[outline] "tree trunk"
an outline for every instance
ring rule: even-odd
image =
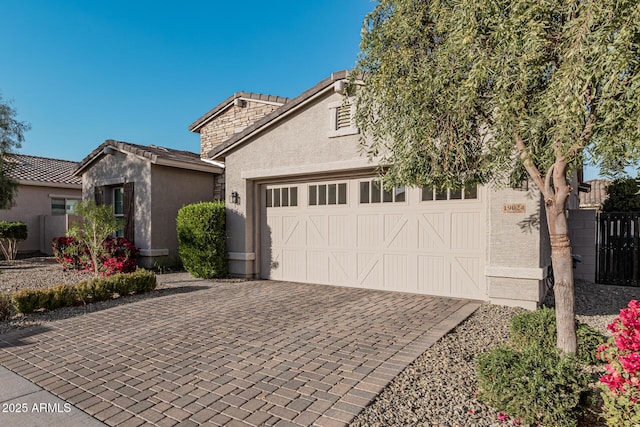
[[[545,203],[551,246],[551,256],[554,278],[554,288],[557,334],[557,347],[565,353],[576,353],[577,347],[577,341],[575,321],[575,300],[573,270],[573,263],[568,235],[567,219],[565,215],[566,198],[556,197],[560,194],[565,193],[556,191],[556,196],[553,200],[547,199]]]

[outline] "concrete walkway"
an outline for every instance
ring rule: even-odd
[[[193,282],[188,285],[198,285],[195,291],[144,300],[0,336],[0,367],[0,417],[0,425],[29,426],[155,425],[160,426],[224,425],[233,426],[342,426],[347,424],[402,370],[436,341],[477,309],[479,302],[416,295],[337,287],[266,281],[234,283]]]

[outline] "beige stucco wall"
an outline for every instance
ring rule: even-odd
[[[175,220],[179,209],[186,204],[213,200],[213,173],[192,171],[180,168],[156,165],[131,153],[124,153],[117,151],[112,155],[103,155],[88,168],[83,176],[83,193],[85,198],[93,198],[95,186],[116,186],[126,182],[134,182],[135,236],[135,244],[141,251],[139,264],[145,267],[153,267],[155,263],[174,263],[178,258],[178,246]],[[111,203],[110,194],[105,194],[105,203]]]
[[[259,211],[254,205],[261,183],[283,180],[320,178],[324,176],[371,172],[373,166],[358,150],[359,134],[330,138],[330,108],[343,100],[341,95],[330,90],[305,107],[283,120],[278,125],[264,131],[226,155],[227,228],[229,235],[230,272],[237,275],[252,276],[257,274],[260,256],[257,246],[260,219],[256,217]],[[548,263],[548,240],[541,236],[545,222],[540,216],[540,195],[535,189],[528,192],[508,189],[488,191],[486,276],[489,288],[488,300],[501,304],[515,305],[534,309],[544,297],[544,280]],[[505,213],[504,204],[524,205],[524,213]],[[237,192],[241,198],[239,204],[230,203],[231,192]]]
[[[134,182],[134,207],[136,219],[134,237],[135,246],[141,249],[151,249],[151,195],[150,191],[151,177],[151,164],[148,160],[140,158],[134,154],[115,151],[115,153],[107,155],[102,154],[83,174],[83,198],[94,200],[94,191],[96,186],[120,186],[126,182]],[[105,195],[105,203],[111,204],[111,194],[107,191]]]
[[[152,185],[151,192],[151,236],[150,247],[155,250],[166,249],[169,253],[160,262],[172,262],[178,259],[178,244],[176,226],[176,218],[179,209],[188,204],[213,200],[213,194],[214,174],[205,172],[192,171],[184,169],[154,165],[151,169],[151,181]]]
[[[257,190],[257,183],[262,179],[274,180],[278,176],[305,176],[330,172],[334,168],[350,169],[352,166],[340,166],[350,161],[356,161],[362,167],[372,167],[359,154],[357,149],[358,141],[358,134],[334,138],[329,138],[329,103],[342,101],[342,95],[330,91],[309,107],[304,108],[282,121],[279,125],[262,133],[258,141],[244,145],[242,149],[234,151],[225,158],[225,178],[227,211],[228,249],[231,254],[230,273],[242,275],[251,275],[256,273],[253,260],[255,253],[253,232],[256,225],[254,215],[254,194]],[[230,202],[231,192],[238,192],[241,201],[237,205]]]
[[[18,247],[19,251],[39,251],[43,248],[50,248],[50,242],[44,241],[48,235],[55,234],[64,235],[65,230],[59,227],[49,228],[48,234],[41,232],[41,216],[51,216],[51,198],[76,198],[80,199],[82,195],[82,191],[79,187],[75,188],[71,188],[36,185],[28,185],[22,184],[18,186],[18,191],[15,201],[15,206],[8,210],[0,210],[0,221],[19,221],[27,223],[28,235],[28,239],[20,243]],[[55,221],[56,220],[52,220],[52,225]]]

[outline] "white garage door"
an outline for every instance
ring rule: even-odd
[[[386,192],[375,178],[363,178],[261,186],[261,277],[271,279],[367,288],[469,298],[486,299],[486,281],[484,276],[486,207],[483,189],[472,188],[457,192],[449,191],[437,192],[433,189],[397,188]]]

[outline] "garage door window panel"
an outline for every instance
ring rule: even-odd
[[[436,201],[459,200],[477,200],[478,196],[478,191],[477,186],[469,186],[458,190],[448,189],[439,189],[435,187],[423,187],[421,201]]]
[[[267,208],[288,207],[293,207],[297,206],[297,187],[283,187],[281,188],[268,188],[266,191],[265,204]]]
[[[343,205],[347,204],[347,183],[330,183],[328,184],[315,184],[309,185],[309,198],[308,202],[309,206]]]
[[[360,195],[359,199],[361,204],[393,203],[401,203],[406,202],[406,187],[394,187],[390,189],[386,189],[381,181],[377,180],[368,180],[366,181],[361,181],[359,185]]]

